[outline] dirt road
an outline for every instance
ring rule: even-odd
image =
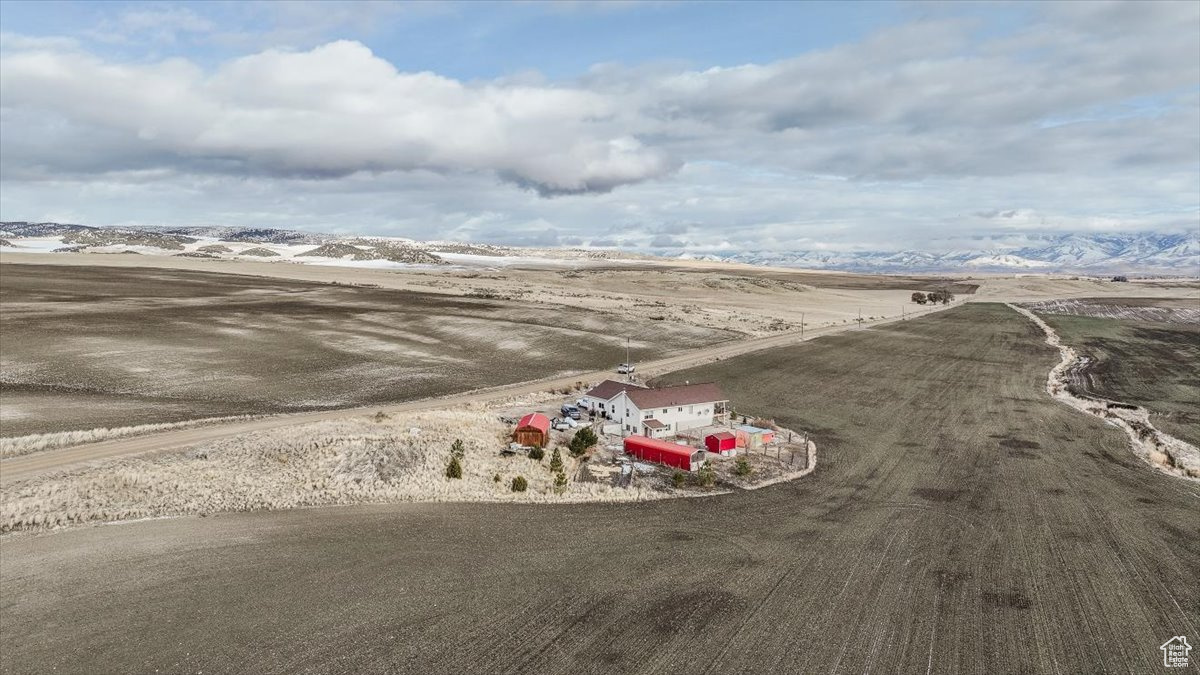
[[[271,416],[251,420],[219,423],[191,428],[166,431],[42,452],[0,461],[0,486],[45,471],[60,470],[116,457],[173,449],[239,434],[284,426],[377,412],[411,412],[522,395],[572,386],[578,381],[593,382],[616,375],[607,371],[596,371],[576,375],[531,381],[448,396],[409,401],[395,404]],[[638,365],[640,376],[650,376],[752,352],[857,329],[857,326],[846,325],[807,330],[802,339],[799,333],[789,333],[707,347]],[[947,309],[939,306],[912,310],[907,316],[916,317]],[[888,324],[900,319],[878,319],[873,321],[863,320],[863,326]]]
[[[1142,673],[1162,668],[1160,645],[1175,635],[1200,636],[1200,499],[1193,484],[1157,473],[1130,454],[1124,433],[1054,401],[1045,392],[1046,373],[1060,359],[1034,324],[1001,305],[970,305],[924,319],[736,357],[677,374],[681,378],[719,377],[733,399],[791,426],[813,429],[822,453],[818,471],[802,481],[709,498],[615,505],[406,504],[213,515],[94,527],[4,540],[0,569],[3,672],[408,673]]]

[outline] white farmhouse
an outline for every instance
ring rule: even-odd
[[[586,392],[580,400],[581,406],[593,415],[612,420],[617,418],[612,412],[611,402],[619,394],[630,388],[645,389],[642,385],[626,382],[621,382],[609,379],[602,382]]]
[[[728,413],[728,400],[717,385],[710,383],[694,384],[661,388],[648,388],[638,385],[607,380],[586,393],[584,397],[585,406],[595,414],[619,422],[624,434],[639,434],[654,438],[667,438],[675,436],[677,432],[713,425],[715,420],[724,420]]]

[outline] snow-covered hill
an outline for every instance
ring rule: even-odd
[[[847,252],[809,251],[752,251],[722,255],[723,260],[765,265],[873,272],[1033,271],[1048,272],[1121,273],[1143,274],[1160,273],[1200,276],[1200,233],[1188,235],[1164,235],[1139,233],[1122,235],[1081,235],[1045,236],[1023,246],[1005,249],[983,248],[976,250],[960,249],[944,253],[913,251],[869,251]]]
[[[137,252],[212,257],[260,256],[264,247],[290,262],[325,260],[313,249],[329,245],[357,247],[374,259],[357,264],[384,264],[375,258],[397,264],[440,264],[500,266],[524,261],[538,263],[638,259],[636,253],[611,249],[510,247],[487,244],[319,234],[285,229],[229,227],[93,227],[76,224],[0,222],[0,237],[9,241],[4,250],[90,250],[114,252],[123,247]],[[955,272],[1074,272],[1096,274],[1163,274],[1200,276],[1200,235],[1138,234],[1041,236],[1018,247],[999,248],[988,245],[960,248],[944,252],[916,251],[754,251],[654,250],[649,253],[685,260],[738,262],[763,265],[862,272],[899,273]],[[399,248],[406,252],[402,257],[391,254]],[[218,244],[227,250],[208,248]]]

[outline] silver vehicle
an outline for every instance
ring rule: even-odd
[[[631,374],[635,372],[635,366],[629,363],[621,363],[617,368],[617,373],[622,374]]]

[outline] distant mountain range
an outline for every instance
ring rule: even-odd
[[[731,261],[762,265],[864,272],[1057,272],[1150,274],[1154,273],[1200,276],[1200,233],[1188,235],[1129,234],[1045,236],[1026,246],[1009,249],[964,249],[940,253],[917,251],[872,251],[850,252],[806,251],[750,251],[726,254],[698,255],[686,252],[675,252],[676,257],[695,259]]]
[[[1185,235],[1131,234],[1042,236],[1019,248],[967,248],[939,253],[920,251],[756,251],[701,253],[678,250],[656,250],[657,255],[685,259],[736,262],[761,265],[876,273],[1058,272],[1097,274],[1158,274],[1200,276],[1200,232]],[[388,240],[305,232],[287,229],[240,227],[105,227],[52,223],[0,222],[0,237],[15,239],[30,237],[64,237],[64,243],[116,242],[122,232],[129,243],[145,244],[170,249],[179,247],[175,242],[202,239],[259,244],[322,246],[332,244],[385,246]],[[411,247],[437,254],[461,254],[499,257],[529,255],[536,249],[455,242],[417,242],[406,240],[389,240],[408,242]],[[602,249],[575,249],[561,249],[562,257],[638,257],[632,254]],[[555,257],[554,249],[537,249],[535,255]]]

